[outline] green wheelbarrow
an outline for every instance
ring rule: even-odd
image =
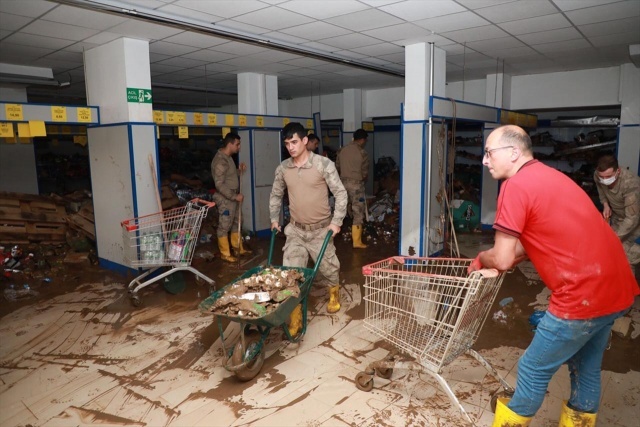
[[[236,282],[262,272],[271,267],[283,270],[296,270],[302,274],[304,279],[300,285],[300,294],[297,298],[292,296],[283,301],[272,311],[261,317],[249,318],[215,313],[226,361],[224,367],[235,374],[240,381],[248,381],[254,378],[260,371],[264,363],[265,354],[264,347],[265,341],[272,328],[282,327],[284,334],[288,341],[295,343],[300,341],[306,332],[307,324],[307,309],[308,295],[333,232],[329,231],[326,236],[313,268],[309,268],[278,266],[272,266],[271,262],[277,230],[273,229],[271,238],[267,264],[250,269],[230,284],[214,292],[198,305],[201,312],[208,313],[215,302]],[[229,348],[225,341],[222,323],[223,319],[240,323],[241,331],[239,340]],[[295,308],[298,304],[302,304],[302,328],[296,336],[291,336],[288,329],[287,321]]]

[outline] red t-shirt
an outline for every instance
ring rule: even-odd
[[[620,241],[585,192],[564,174],[533,159],[522,166],[520,170],[501,185],[494,229],[519,238],[528,255],[546,286],[552,291],[549,307],[549,311],[556,316],[565,319],[587,319],[607,315],[629,308],[633,303],[634,296],[640,292]]]

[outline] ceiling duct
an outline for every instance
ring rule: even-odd
[[[634,45],[629,45],[629,56],[634,65],[638,68],[640,68],[640,44],[636,44]]]

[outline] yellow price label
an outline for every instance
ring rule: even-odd
[[[373,132],[374,130],[374,126],[373,122],[362,122],[362,126],[363,130],[370,132]]]
[[[195,126],[196,125],[202,125],[204,124],[203,119],[203,114],[201,113],[193,113],[193,118]]]
[[[88,140],[87,136],[81,135],[74,135],[73,138],[73,142],[76,144],[83,146],[83,147],[87,145]]]
[[[5,138],[10,138],[14,137],[14,131],[13,124],[11,123],[0,123],[0,137]]]
[[[188,139],[189,137],[189,131],[187,126],[179,126],[178,129],[178,135],[179,139]]]
[[[80,122],[86,123],[87,122],[91,122],[92,120],[92,113],[90,108],[78,107],[77,108],[77,121]]]
[[[247,124],[247,117],[244,115],[239,115],[238,118],[239,126],[246,126]]]
[[[311,129],[314,128],[314,123],[313,119],[307,119],[306,123],[306,127],[307,129]]]
[[[164,112],[162,111],[153,111],[153,119],[154,123],[159,124],[164,124],[165,121],[164,116]]]
[[[264,127],[264,117],[262,116],[256,116],[256,126],[259,127]]]
[[[66,122],[67,120],[67,108],[62,106],[52,106],[51,109],[51,113],[52,121],[61,122]]]
[[[207,114],[207,124],[210,125],[217,125],[217,114]]]
[[[226,116],[225,114],[225,125],[228,126],[233,126],[234,124],[234,115],[227,114]]]
[[[231,128],[227,127],[223,127],[222,130],[222,134],[223,138],[229,133],[231,132]]]
[[[6,119],[9,120],[23,120],[23,109],[21,104],[7,104],[5,105],[5,109]]]
[[[284,127],[285,126],[290,122],[290,119],[288,118],[283,118],[282,122]]]
[[[186,124],[186,113],[183,112],[167,111],[166,114],[167,123],[170,124]]]

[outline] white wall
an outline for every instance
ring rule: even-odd
[[[512,76],[511,110],[574,107],[587,107],[619,104],[620,72],[620,67],[605,68],[520,76]]]
[[[486,79],[474,80],[463,82],[451,82],[447,84],[446,91],[446,96],[458,100],[470,102],[484,105],[486,100]]]
[[[363,108],[363,116],[372,118],[379,117],[400,117],[400,106],[404,101],[404,87],[396,87],[394,88],[389,88],[363,91],[363,99],[365,104]]]
[[[343,97],[342,93],[324,95],[320,96],[295,98],[291,100],[281,100],[279,103],[279,114],[282,116],[292,116],[311,117],[313,113],[320,111],[322,120],[341,120],[343,117]]]

